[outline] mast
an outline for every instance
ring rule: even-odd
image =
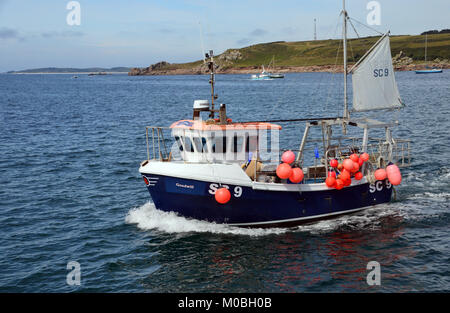
[[[314,18],[314,40],[317,40],[316,23],[316,18]]]
[[[345,0],[343,0],[343,9],[342,13],[343,17],[343,38],[344,70],[344,112],[343,119],[349,119],[348,103],[347,86],[347,33],[347,13],[345,9]]]
[[[427,34],[425,34],[425,63],[427,60]]]
[[[218,97],[215,93],[214,86],[215,82],[214,63],[214,57],[213,50],[210,50],[205,56],[209,59],[208,63],[208,67],[210,71],[210,80],[209,82],[211,86],[211,101],[210,118],[214,119],[215,115],[215,113],[214,100],[218,98]]]

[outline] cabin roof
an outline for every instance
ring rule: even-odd
[[[248,130],[271,129],[276,129],[280,130],[283,128],[279,125],[265,122],[257,122],[231,123],[224,125],[207,123],[206,121],[200,120],[180,120],[173,123],[169,128],[178,129],[186,129],[207,131],[230,130]]]

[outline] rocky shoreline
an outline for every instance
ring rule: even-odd
[[[162,61],[145,68],[132,68],[128,74],[130,76],[153,75],[200,75],[209,73],[207,66],[200,62],[199,63],[187,68],[177,64],[172,64]],[[234,62],[243,57],[238,50],[231,50],[219,56],[217,63],[216,73],[221,74],[253,74],[260,73],[262,69],[258,66],[242,67],[233,67]],[[407,71],[422,70],[428,67],[433,67],[445,69],[450,69],[450,63],[448,59],[441,60],[436,59],[426,64],[414,62],[413,59],[407,56],[401,51],[397,55],[392,58],[395,71]],[[281,73],[293,73],[316,72],[343,73],[342,65],[312,65],[310,66],[296,66],[278,67],[272,70]],[[352,65],[348,66],[350,70]]]

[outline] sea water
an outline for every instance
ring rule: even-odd
[[[371,208],[357,214],[289,229],[246,229],[187,219],[155,209],[138,171],[139,163],[146,158],[145,125],[169,126],[173,121],[191,117],[193,100],[209,98],[208,76],[156,76],[130,77],[126,75],[87,76],[81,74],[77,80],[70,75],[0,75],[0,291],[8,292],[275,292],[353,292],[450,291],[449,201],[450,197],[450,71],[441,74],[417,75],[412,72],[395,73],[405,107],[400,113],[384,113],[386,118],[396,117],[401,124],[393,136],[403,139],[412,139],[412,167],[402,170],[403,182],[396,190],[396,201]],[[251,81],[248,75],[218,75],[216,88],[220,101],[227,104],[228,114],[233,120],[260,120],[342,115],[342,75],[323,73],[289,73],[284,80]],[[282,124],[281,145],[299,146],[304,124]],[[367,285],[367,265],[371,260],[380,263],[381,285]],[[79,284],[71,284],[68,277],[73,269],[66,264],[73,261],[79,263]]]

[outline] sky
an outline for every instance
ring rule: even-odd
[[[114,67],[118,66],[145,67],[160,61],[179,63],[202,59],[202,50],[214,49],[216,55],[230,48],[239,48],[262,42],[312,40],[314,36],[314,19],[317,19],[317,39],[341,38],[339,13],[342,9],[342,0],[149,0],[78,0],[80,7],[80,25],[69,25],[66,18],[74,10],[66,9],[70,0],[0,0],[0,72],[43,67]],[[416,35],[426,30],[450,28],[450,0],[378,0],[380,11],[380,25],[369,26],[380,32],[390,30],[393,35],[411,34]],[[372,11],[366,7],[370,0],[346,0],[346,8],[350,17],[355,19],[354,25],[360,36],[377,34],[361,24],[367,25],[367,16]],[[350,37],[356,36],[350,26]]]

